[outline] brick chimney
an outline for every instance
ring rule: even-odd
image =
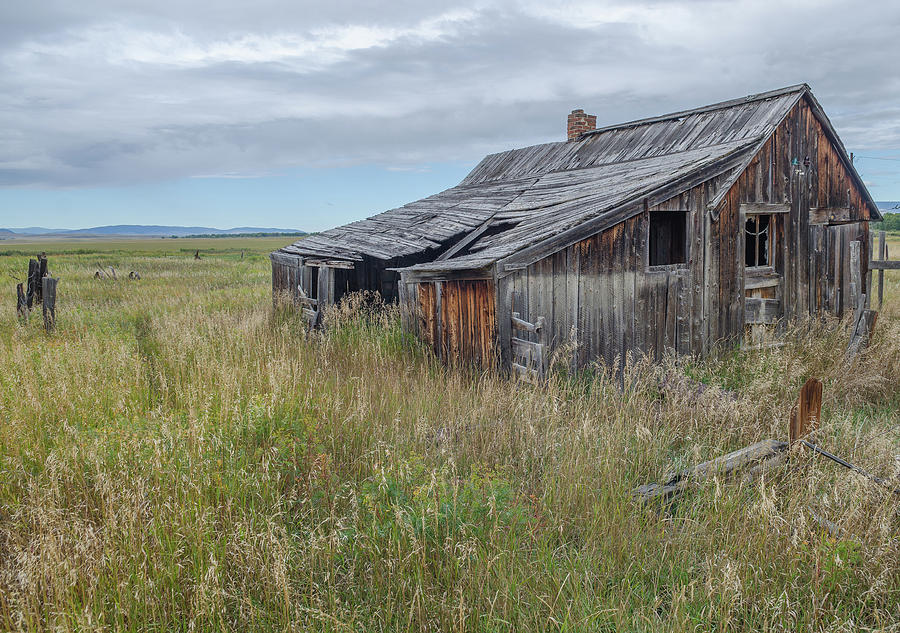
[[[575,109],[568,115],[567,122],[567,140],[572,141],[577,140],[582,133],[596,129],[596,115],[588,115],[581,109]]]

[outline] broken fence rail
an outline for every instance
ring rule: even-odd
[[[745,479],[753,479],[767,471],[784,465],[792,447],[803,446],[880,485],[896,495],[900,495],[900,488],[829,452],[807,439],[816,429],[820,418],[823,386],[821,380],[810,378],[802,387],[790,414],[788,442],[771,439],[764,440],[668,476],[662,484],[650,483],[640,486],[632,491],[632,496],[646,503],[657,499],[670,500],[685,491],[690,484],[702,481],[714,476],[730,477],[745,470]]]

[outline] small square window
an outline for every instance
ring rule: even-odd
[[[649,239],[649,266],[659,266],[687,263],[687,211],[661,211],[659,212],[650,212]]]

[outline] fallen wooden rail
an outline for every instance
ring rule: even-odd
[[[644,502],[656,500],[669,500],[685,491],[690,484],[706,480],[714,476],[730,477],[745,470],[745,478],[752,479],[767,471],[784,465],[793,447],[803,446],[886,488],[894,494],[900,495],[900,488],[823,449],[809,439],[817,428],[821,414],[822,382],[812,377],[802,387],[790,415],[788,434],[789,442],[767,439],[665,477],[663,483],[651,483],[640,486],[632,491],[632,496]]]
[[[863,309],[856,312],[853,328],[846,352],[848,361],[852,361],[860,352],[867,348],[877,320],[878,312],[868,309]]]
[[[752,477],[782,463],[789,445],[782,441],[767,439],[700,464],[692,468],[670,475],[663,484],[651,483],[640,486],[633,491],[633,496],[647,502],[660,498],[666,501],[680,494],[692,483],[702,481],[714,476],[730,477],[740,471],[749,470],[748,474]]]

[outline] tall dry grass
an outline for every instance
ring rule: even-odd
[[[783,348],[754,353],[727,350],[707,361],[629,362],[623,384],[600,368],[580,376],[555,375],[541,388],[517,385],[495,375],[442,367],[401,331],[395,313],[358,299],[329,314],[327,331],[309,334],[293,310],[272,310],[266,259],[118,256],[118,269],[140,268],[143,281],[112,284],[90,279],[92,254],[52,259],[61,281],[58,333],[47,338],[37,320],[18,325],[10,301],[0,319],[0,630],[509,630],[896,630],[900,624],[900,503],[881,489],[833,464],[807,456],[755,483],[713,481],[693,489],[671,508],[641,507],[631,499],[631,490],[668,472],[766,437],[785,437],[787,415],[800,384],[811,375],[826,381],[820,444],[897,483],[900,472],[900,322],[895,307],[885,311],[869,351],[850,368],[842,360],[847,328],[835,323],[794,325]],[[696,398],[689,389],[659,392],[660,379],[683,374],[716,386]],[[810,506],[846,530],[843,539],[829,538],[811,517]],[[900,301],[898,280],[889,278],[889,301]]]

